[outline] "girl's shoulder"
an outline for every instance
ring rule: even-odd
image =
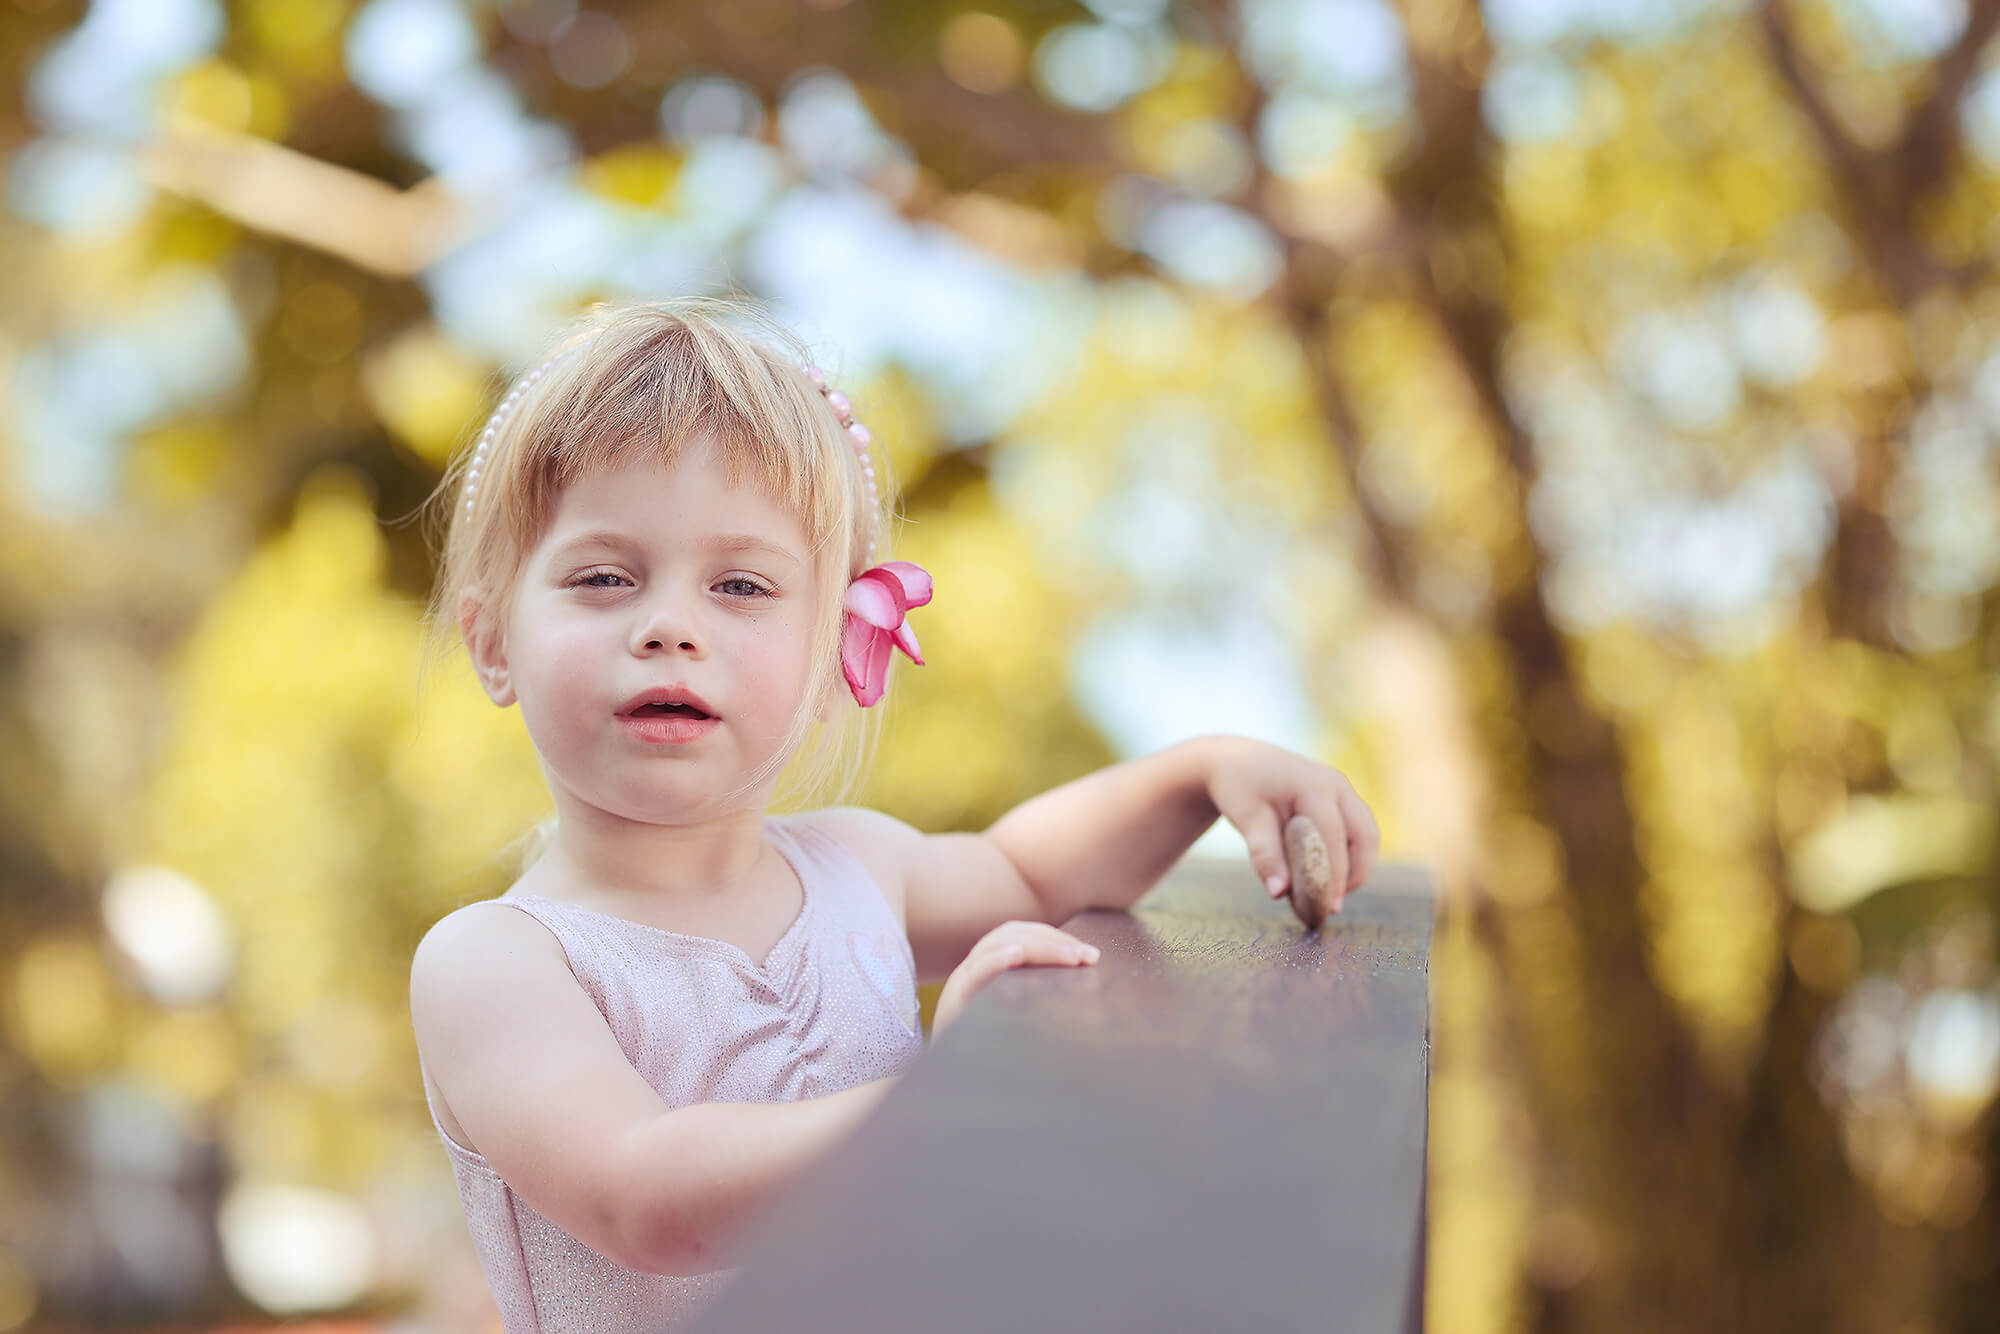
[[[509,905],[506,897],[502,896],[467,903],[435,922],[421,939],[412,960],[413,977],[427,973],[450,978],[466,969],[478,967],[500,951],[526,950],[551,956],[567,965],[567,955],[556,935],[534,917]]]
[[[433,924],[415,948],[410,967],[410,1013],[421,1057],[448,1088],[454,1061],[537,1015],[547,1015],[588,1002],[569,967],[567,955],[558,939],[537,920],[493,898],[464,905]]]

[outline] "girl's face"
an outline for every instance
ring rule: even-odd
[[[693,442],[670,469],[648,458],[582,478],[564,491],[545,537],[528,556],[498,643],[472,648],[495,702],[518,701],[561,814],[587,807],[624,819],[679,824],[723,814],[719,800],[778,752],[802,695],[813,683],[808,651],[817,612],[812,564],[800,522],[755,491],[731,487],[712,444]],[[647,692],[691,692],[708,722],[643,701]]]

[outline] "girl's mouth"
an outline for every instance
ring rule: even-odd
[[[704,720],[710,719],[710,715],[690,705],[684,704],[647,703],[639,706],[624,716],[636,718],[665,717],[677,717]]]
[[[627,699],[619,711],[619,717],[711,719],[715,716],[705,700],[686,683],[671,683],[650,687]]]
[[[720,720],[687,706],[648,705],[618,716],[619,723],[627,733],[643,743],[652,744],[685,745],[707,735],[718,727]]]

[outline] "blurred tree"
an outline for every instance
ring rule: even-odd
[[[190,1291],[91,1267],[119,1243],[77,1182],[126,1171],[62,1125],[134,1079],[182,1141],[222,1143],[245,1181],[303,1181],[379,1201],[424,1137],[400,989],[409,950],[428,920],[506,883],[506,846],[540,807],[531,753],[454,671],[414,684],[428,555],[412,514],[504,375],[557,315],[593,297],[746,282],[877,353],[856,391],[908,488],[904,549],[964,596],[940,599],[868,797],[929,827],[972,826],[1113,753],[1057,679],[1123,644],[1170,645],[1192,678],[1218,636],[1287,644],[1332,758],[1375,795],[1393,846],[1434,863],[1450,892],[1440,945],[1431,1318],[1440,1330],[1735,1327],[1983,1329],[2000,1303],[1994,801],[2000,288],[1993,281],[2000,127],[1994,0],[1904,8],[1879,0],[1609,6],[1432,0],[1012,0],[950,10],[913,0],[645,4],[554,0],[178,0],[158,33],[128,7],[15,1],[0,50],[24,104],[0,107],[14,207],[1,286],[14,371],[0,485],[0,941],[5,958],[0,1241],[35,1260],[43,1305],[87,1316],[189,1308]],[[233,977],[222,994],[169,998],[99,904],[106,880],[157,863],[190,877],[235,933]],[[0,1317],[30,1295],[0,1253]],[[61,71],[113,71],[72,97]],[[962,380],[940,346],[978,347]]]
[[[1559,983],[1492,988],[1535,1130],[1539,1217],[1528,1252],[1535,1328],[1687,1328],[1706,1322],[1872,1329],[1923,1315],[1973,1328],[1991,1311],[1990,1222],[1968,1228],[1990,1151],[1962,1156],[1970,1182],[1950,1205],[1927,1201],[1936,1234],[1884,1216],[1862,1175],[1909,1168],[1866,1160],[1815,1087],[1814,1041],[1828,1018],[1827,978],[1811,954],[1825,927],[1794,904],[1775,817],[1737,810],[1727,857],[1670,867],[1671,852],[1640,850],[1660,812],[1636,812],[1628,774],[1671,724],[1657,709],[1618,708],[1629,681],[1593,689],[1549,601],[1558,562],[1524,508],[1542,467],[1521,395],[1506,384],[1518,313],[1561,302],[1562,293],[1522,291],[1522,281],[1589,250],[1605,223],[1584,198],[1574,229],[1523,228],[1508,197],[1518,160],[1496,143],[1481,109],[1493,60],[1475,13],[1446,4],[1406,9],[1421,142],[1381,175],[1392,215],[1369,301],[1410,300],[1431,318],[1437,353],[1458,371],[1505,466],[1498,493],[1515,507],[1497,544],[1487,655],[1497,664],[1478,712],[1498,758],[1485,849],[1506,849],[1525,827],[1555,834],[1561,894],[1519,894],[1492,883],[1522,870],[1487,857],[1463,867],[1466,908],[1505,979],[1555,973]],[[1733,46],[1753,39],[1751,23],[1702,42],[1725,75],[1747,79],[1728,125],[1676,127],[1707,150],[1710,182],[1803,116],[1823,150],[1830,194],[1862,260],[1851,298],[1916,326],[1928,301],[1960,302],[1985,266],[1942,263],[1917,227],[1959,170],[1959,101],[2000,16],[2000,6],[1978,5],[1887,143],[1868,149],[1841,125],[1797,52],[1787,7],[1771,3],[1754,20],[1769,47],[1771,72],[1760,75]],[[1771,810],[1770,763],[1805,738],[1757,737],[1782,748],[1758,759],[1731,755],[1825,654],[1909,651],[1891,621],[1910,584],[1891,526],[1905,433],[1935,401],[1927,375],[1910,363],[1848,409],[1856,428],[1826,569],[1758,682],[1726,658],[1680,668],[1717,676],[1703,725],[1726,750],[1690,744],[1660,767],[1654,802],[1720,782],[1693,770],[1749,762],[1737,799]],[[1647,900],[1677,874],[1724,879],[1752,901],[1708,921],[1718,931],[1753,929],[1771,943],[1748,960],[1749,1007],[1721,1058],[1694,996],[1673,977],[1672,909]],[[1357,270],[1294,236],[1288,255],[1289,307],[1302,339],[1320,343]],[[1386,594],[1422,608],[1409,569],[1428,534],[1401,534],[1358,487],[1384,555],[1377,560]],[[1934,690],[1960,697],[1962,712],[1940,726],[1977,728],[1982,701],[1953,687],[1968,671],[1967,651],[1930,659]],[[1334,359],[1320,362],[1322,399],[1342,441],[1358,435]],[[1676,192],[1703,189],[1704,178],[1661,173],[1646,203],[1671,214]],[[1729,247],[1769,245],[1770,233],[1732,217]],[[1990,587],[1976,635],[1984,677],[1993,651]],[[1678,840],[1714,839],[1713,812],[1692,812]],[[1979,874],[1968,902],[1993,901],[1990,865],[1952,869]],[[1990,803],[1990,755],[1962,777]],[[1601,148],[1652,166],[1618,140]]]

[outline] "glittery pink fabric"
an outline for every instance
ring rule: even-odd
[[[776,1102],[818,1097],[906,1070],[923,1051],[913,961],[909,943],[880,887],[840,842],[801,820],[766,816],[765,834],[796,871],[804,890],[803,909],[760,967],[734,944],[667,931],[538,897],[505,895],[498,899],[532,915],[560,939],[578,981],[600,1009],[628,1059],[670,1108],[701,1102]],[[613,1263],[554,1225],[508,1187],[482,1156],[452,1141],[440,1126],[473,1237],[508,1334],[659,1334],[685,1321],[741,1272],[733,1269],[688,1278],[638,1272]]]

